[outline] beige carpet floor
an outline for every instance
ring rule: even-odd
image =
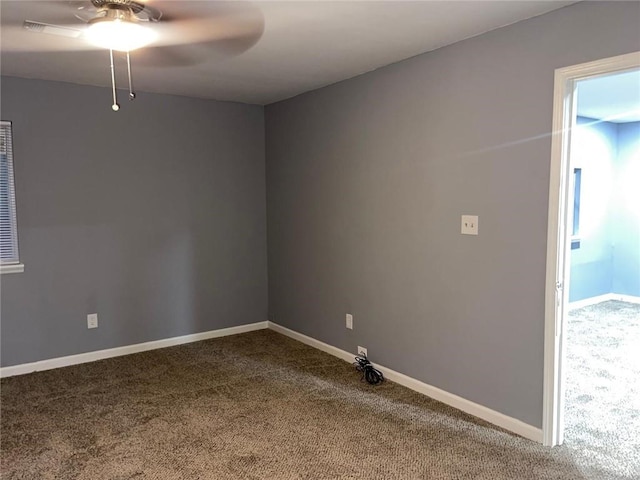
[[[442,404],[390,382],[374,388],[360,381],[359,374],[347,363],[278,334],[266,330],[6,379],[1,381],[1,479],[84,479],[88,480],[161,479],[485,479],[489,480],[542,479],[625,479],[595,465],[584,465],[566,448],[549,449],[496,428]]]

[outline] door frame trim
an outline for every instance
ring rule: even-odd
[[[563,443],[563,421],[564,395],[562,369],[564,328],[563,317],[568,305],[568,271],[567,262],[570,237],[567,233],[568,224],[572,216],[569,206],[570,163],[569,159],[570,135],[575,119],[574,111],[576,82],[582,79],[640,68],[640,51],[562,68],[555,70],[554,83],[552,141],[549,186],[549,198],[545,295],[544,369],[543,378],[543,444],[550,447]]]

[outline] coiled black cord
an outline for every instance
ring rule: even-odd
[[[358,371],[362,373],[362,379],[367,381],[369,384],[376,385],[384,381],[383,374],[372,365],[364,354],[360,354],[355,357],[356,362],[353,364]]]

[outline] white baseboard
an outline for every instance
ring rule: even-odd
[[[72,355],[12,366],[0,368],[0,378],[24,374],[91,362],[99,360],[157,349],[205,340],[220,337],[238,334],[268,328],[268,321],[249,324],[187,335],[154,341]]]
[[[542,429],[528,424],[476,403],[445,391],[378,364],[374,364],[384,375],[387,379],[474,416],[536,442],[542,443]],[[354,362],[355,353],[348,352],[269,321],[268,328],[337,357],[348,362]]]
[[[268,328],[289,337],[320,350],[351,363],[355,361],[355,353],[351,353],[343,350],[310,337],[282,326],[276,323],[269,321],[268,324]]]
[[[640,304],[640,297],[636,296],[627,295],[612,293],[609,293],[569,303],[568,307],[569,310],[573,310],[597,304],[602,302],[614,300],[623,301],[629,303]]]
[[[640,304],[640,296],[636,296],[617,294],[613,293],[615,294],[611,294],[611,300],[617,300],[629,303]]]

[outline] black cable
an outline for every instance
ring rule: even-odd
[[[360,354],[355,357],[356,362],[353,364],[358,371],[362,373],[362,379],[367,381],[369,384],[376,385],[384,381],[383,373],[373,367],[371,363],[364,354]]]

